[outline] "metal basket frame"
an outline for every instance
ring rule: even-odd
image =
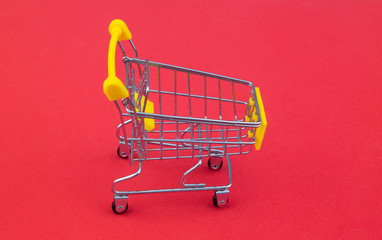
[[[130,96],[119,101],[114,101],[119,113],[121,123],[117,126],[116,135],[120,142],[118,150],[121,157],[128,157],[132,166],[134,162],[138,162],[138,170],[133,174],[117,179],[113,182],[112,189],[114,196],[113,209],[117,213],[123,213],[127,208],[127,202],[128,196],[134,194],[172,192],[204,190],[215,190],[214,201],[215,205],[221,207],[227,205],[229,188],[232,184],[232,174],[230,156],[248,154],[256,140],[247,134],[249,130],[254,131],[261,125],[261,118],[259,114],[256,122],[246,121],[245,117],[251,116],[259,111],[255,87],[251,82],[187,68],[139,59],[135,45],[129,40],[135,52],[136,58],[127,58],[122,43],[118,42],[121,49],[126,70],[126,86]],[[180,159],[192,158],[198,160],[196,164],[183,174],[181,181],[181,188],[174,188],[149,190],[119,191],[115,188],[120,183],[141,174],[143,161],[152,160]],[[223,161],[223,157],[226,158],[228,173],[228,184],[217,186],[207,186],[203,183],[185,183],[186,176],[202,164],[202,159],[209,158],[209,167],[219,169]],[[161,89],[161,69],[173,71],[174,91],[170,91]],[[191,92],[190,83],[194,75],[204,78],[204,94],[196,94]],[[192,116],[192,99],[204,99],[204,118]],[[162,109],[164,94],[174,97],[174,114],[163,114]],[[189,99],[189,116],[180,116],[177,112],[177,101],[180,97]],[[177,92],[177,73],[187,73],[188,92]],[[209,101],[216,101],[219,105],[219,119],[210,119],[207,115]],[[248,88],[247,101],[240,101],[235,98],[235,88],[238,84]],[[154,104],[160,108],[154,113],[145,113],[147,102],[153,95],[157,95],[159,102]],[[233,120],[227,120],[222,117],[222,103],[229,103],[233,105]],[[218,82],[218,97],[208,95],[207,82],[210,78]],[[158,88],[154,89],[150,84],[150,72],[154,68],[158,73]],[[221,82],[231,83],[232,98],[222,95]],[[155,119],[155,130],[147,131],[144,126],[145,119]],[[245,112],[238,118],[237,106],[244,108]],[[165,152],[171,152],[173,156],[165,156]],[[137,70],[140,78],[135,79]],[[255,104],[250,104],[251,100]]]

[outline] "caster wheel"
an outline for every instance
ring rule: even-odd
[[[212,199],[214,206],[215,206],[219,208],[220,208],[220,207],[217,201],[217,197],[215,193]],[[224,206],[229,203],[229,197],[228,199],[227,197],[226,202]]]
[[[123,212],[117,212],[116,210],[115,201],[113,201],[112,204],[112,209],[114,213],[118,214],[122,214],[126,212],[128,208],[128,204],[126,202],[126,207]]]
[[[118,147],[117,152],[118,156],[123,159],[128,159],[128,155],[126,154],[124,157],[120,152],[120,147]]]
[[[223,161],[221,159],[220,164],[220,166],[218,162],[217,164],[215,160],[213,164],[210,157],[208,161],[208,162],[208,167],[212,170],[216,171],[221,169],[223,165]]]

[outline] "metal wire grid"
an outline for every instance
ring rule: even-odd
[[[126,102],[122,102],[127,112],[121,115],[131,118],[124,123],[131,124],[131,138],[126,139],[131,147],[130,157],[132,161],[139,160],[151,160],[174,159],[208,157],[212,155],[217,156],[246,154],[250,152],[254,139],[247,136],[248,128],[259,128],[261,119],[255,122],[244,122],[244,116],[251,116],[254,111],[258,112],[258,108],[253,83],[209,73],[159,63],[124,57],[126,65],[126,85],[130,92],[131,96],[138,92],[138,98],[130,97],[138,112]],[[161,73],[162,69],[170,70],[173,75],[174,91],[162,89],[162,82]],[[204,94],[196,94],[192,92],[190,86],[192,78],[197,75],[204,79]],[[199,99],[204,101],[204,118],[195,118],[192,113],[192,99]],[[235,85],[247,86],[248,102],[240,101],[236,99]],[[210,96],[207,91],[207,84],[210,79],[218,80],[218,97]],[[210,101],[218,103],[219,109],[218,119],[211,119],[208,115],[208,105]],[[159,113],[150,114],[144,112],[147,99],[148,99],[159,99],[155,106],[157,112],[159,107]],[[233,110],[233,120],[226,120],[222,115],[222,104],[232,104]],[[187,91],[178,91],[179,79],[176,75],[180,72],[187,74]],[[149,84],[149,73],[154,71],[156,68],[158,85],[156,89],[150,89]],[[143,122],[145,118],[154,118],[156,128],[152,131],[145,131]],[[232,98],[222,95],[222,82],[229,82],[231,87]],[[178,109],[179,104],[188,105],[188,116],[180,116]],[[163,104],[174,104],[173,112],[169,114],[163,114]],[[135,78],[134,69],[138,69],[140,77],[137,87],[133,78]],[[165,95],[174,97],[174,103],[162,102]],[[248,105],[249,99],[255,100],[255,105]],[[122,123],[116,131],[120,138],[124,139],[119,133]],[[137,130],[144,136],[137,137]],[[141,101],[143,95],[146,99],[142,105]],[[239,113],[239,106],[245,110]],[[160,154],[153,154],[155,151]]]

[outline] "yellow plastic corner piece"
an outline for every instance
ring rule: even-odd
[[[260,93],[259,88],[256,87],[255,90],[256,93],[259,110],[260,111],[261,123],[260,127],[256,129],[255,135],[255,139],[256,143],[255,144],[255,148],[256,150],[260,150],[262,142],[264,137],[267,124],[266,116],[265,115],[264,108]],[[258,120],[257,115],[256,116],[257,119],[255,119],[256,121]]]
[[[256,109],[254,109],[253,112],[252,117],[248,116],[245,116],[245,121],[248,122],[254,121],[255,118],[257,118],[256,111]],[[247,135],[249,139],[252,139],[253,137],[253,133],[254,129],[252,128],[251,127],[248,131],[248,135]],[[254,101],[251,97],[249,100],[249,104],[248,104],[250,109],[252,109],[252,108],[254,104]]]
[[[112,37],[115,33],[118,36],[117,41],[119,41],[130,40],[132,37],[132,35],[127,26],[123,21],[119,19],[116,19],[112,21],[109,26],[109,32]]]
[[[122,82],[115,76],[110,76],[104,81],[103,85],[103,89],[104,93],[110,101],[113,101],[124,98],[127,98],[129,95],[128,91]]]
[[[253,136],[253,130],[251,129],[252,130],[248,130],[248,137],[250,140]]]
[[[151,118],[145,118],[144,121],[144,126],[147,131],[152,131],[155,127],[155,120]],[[144,112],[147,113],[153,114],[154,112],[154,103],[149,100],[147,100],[145,110]],[[143,96],[142,95],[141,102],[141,106],[143,107],[145,101],[145,97]],[[138,97],[138,93],[135,93],[135,99],[137,102]],[[135,110],[138,111],[138,109]]]

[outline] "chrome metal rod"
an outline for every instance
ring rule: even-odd
[[[119,195],[130,195],[137,194],[158,193],[172,192],[193,191],[214,190],[222,190],[230,188],[232,185],[232,172],[231,168],[230,157],[226,156],[227,161],[228,175],[228,182],[230,182],[226,185],[220,186],[213,186],[205,187],[207,186],[201,187],[184,188],[180,188],[160,189],[145,190],[127,191],[119,191],[113,192]]]
[[[195,98],[199,98],[211,100],[214,100],[218,101],[220,99],[219,98],[207,96],[193,94],[179,93],[178,91],[178,93],[167,91],[161,91],[162,94],[166,94],[173,95],[189,97],[188,96]],[[232,103],[233,101],[233,100],[222,98],[220,100],[224,102],[228,102]],[[155,93],[159,93],[159,91],[154,89],[150,89],[149,92]],[[236,103],[241,104],[247,105],[247,102],[240,101],[236,101]]]
[[[117,191],[116,189],[116,185],[121,182],[125,181],[136,176],[140,174],[142,169],[142,162],[141,160],[139,161],[138,170],[134,173],[132,174],[115,180],[112,185],[112,192],[115,194],[122,194],[125,192]]]
[[[168,115],[153,114],[142,112],[136,112],[137,116],[140,117],[147,118],[160,119],[173,121],[177,121],[191,123],[210,124],[217,125],[221,126],[221,125],[225,126],[227,125],[231,126],[244,127],[260,127],[261,122],[242,122],[222,120],[208,119],[191,117],[184,117]],[[131,112],[129,113],[123,113],[124,116],[129,116],[129,117],[133,116]]]
[[[183,174],[183,176],[181,180],[181,186],[188,188],[191,187],[204,187],[205,185],[205,183],[203,183],[189,184],[185,183],[185,180],[188,174],[189,174],[193,171],[198,167],[200,166],[202,162],[202,158],[199,158],[199,160],[196,165],[195,165]]]

